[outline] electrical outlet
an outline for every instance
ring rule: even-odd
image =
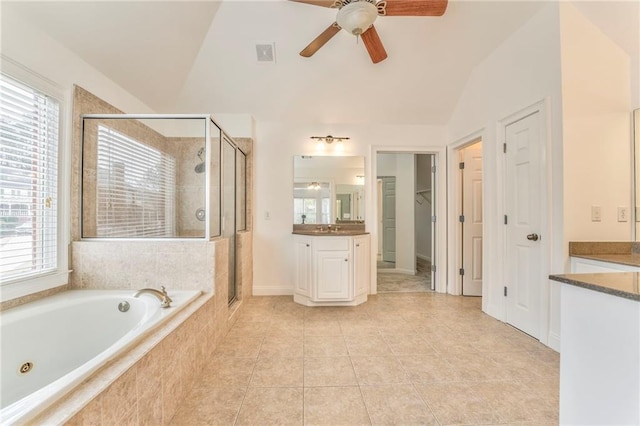
[[[628,207],[620,206],[619,206],[617,211],[618,215],[618,222],[627,222],[629,219],[629,211]]]
[[[594,222],[600,222],[602,219],[602,213],[601,206],[591,206],[591,221]]]

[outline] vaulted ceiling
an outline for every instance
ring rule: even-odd
[[[362,43],[342,30],[310,59],[297,54],[335,19],[336,10],[287,1],[256,1],[132,1],[89,2],[85,1],[3,2],[3,7],[11,7],[121,86],[158,112],[204,112],[251,113],[260,120],[333,123],[446,124],[473,68],[546,4],[538,1],[451,1],[443,17],[379,17],[375,25],[388,53],[388,60],[373,65]],[[257,63],[255,42],[274,42],[276,47],[276,62],[272,64]]]

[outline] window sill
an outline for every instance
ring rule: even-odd
[[[3,302],[26,296],[35,293],[61,286],[68,284],[70,271],[66,271],[62,272],[58,272],[36,277],[28,278],[21,280],[0,285],[0,301]]]

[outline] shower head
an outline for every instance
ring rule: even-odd
[[[201,147],[197,153],[197,155],[200,161],[200,163],[195,166],[195,172],[199,174],[204,172],[205,170],[205,165],[204,161],[202,157],[205,148],[203,147],[202,149]]]

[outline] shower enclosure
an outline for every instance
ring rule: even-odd
[[[173,240],[177,239],[194,240],[225,238],[229,245],[229,304],[236,300],[236,232],[245,229],[246,217],[246,156],[209,115],[173,115],[90,114],[82,116],[81,239]]]

